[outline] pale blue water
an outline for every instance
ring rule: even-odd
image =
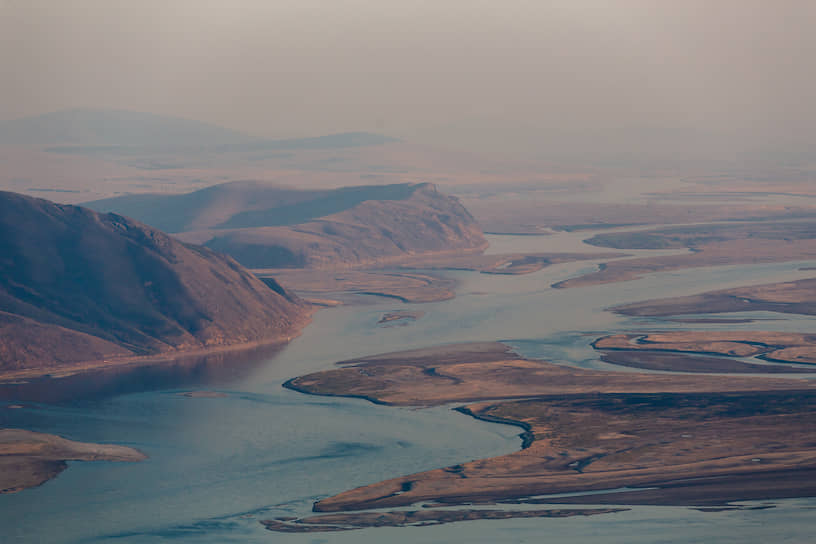
[[[609,367],[598,361],[588,343],[600,334],[655,327],[654,321],[624,318],[602,310],[611,305],[657,297],[681,295],[745,284],[794,279],[813,274],[797,270],[806,263],[709,268],[658,274],[632,282],[558,291],[548,286],[597,265],[581,262],[554,266],[528,276],[497,276],[466,272],[450,273],[460,281],[457,299],[417,306],[427,315],[406,326],[384,328],[375,325],[383,312],[403,307],[390,301],[320,311],[302,335],[277,354],[198,363],[178,368],[164,367],[92,380],[93,391],[66,386],[66,397],[81,393],[83,398],[47,404],[24,401],[25,409],[0,408],[0,426],[22,427],[84,441],[117,443],[138,447],[151,457],[143,463],[72,463],[68,470],[42,487],[0,497],[0,542],[285,542],[308,543],[331,542],[540,542],[545,538],[561,542],[810,542],[816,499],[778,500],[774,509],[713,513],[674,507],[636,507],[630,512],[585,518],[469,522],[422,528],[374,529],[344,533],[290,535],[268,532],[256,521],[265,517],[306,514],[314,500],[350,488],[395,476],[512,451],[520,445],[515,427],[478,422],[444,407],[424,410],[383,407],[360,400],[306,396],[280,388],[281,383],[290,377],[330,367],[333,362],[353,357],[451,342],[505,340],[525,354],[586,367]],[[814,331],[813,318],[763,313],[752,317],[783,318],[746,324],[681,324],[660,321],[660,328],[684,327]],[[592,251],[575,236],[568,245],[565,237],[490,237],[501,251],[550,250]],[[226,392],[224,398],[185,398],[176,393],[196,389]]]

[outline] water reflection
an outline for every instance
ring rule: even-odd
[[[0,383],[0,400],[57,403],[81,399],[103,398],[137,392],[173,389],[205,385],[210,386],[226,386],[240,381],[252,373],[256,368],[277,355],[287,347],[284,343],[195,356],[183,356],[173,360],[115,367],[83,372],[63,377],[43,377],[16,383]]]

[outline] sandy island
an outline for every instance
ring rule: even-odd
[[[713,291],[696,295],[658,299],[617,306],[611,309],[616,313],[631,316],[661,317],[694,314],[713,314],[739,312],[755,312],[760,311],[807,315],[816,315],[816,277],[794,281],[765,284]]]
[[[176,395],[190,398],[225,398],[229,396],[225,393],[214,391],[201,390],[197,391],[180,392]]]
[[[425,312],[421,311],[403,310],[396,310],[394,311],[384,313],[377,323],[379,325],[387,326],[404,325],[417,320],[424,316]]]
[[[514,453],[396,478],[341,493],[314,503],[316,512],[354,512],[367,509],[401,507],[419,503],[445,505],[527,499],[543,495],[639,487],[631,492],[543,499],[543,503],[570,502],[574,503],[720,505],[736,500],[808,496],[816,494],[816,444],[809,429],[816,412],[816,383],[801,379],[759,378],[738,376],[642,374],[583,370],[520,357],[501,343],[478,343],[447,346],[374,356],[340,363],[343,367],[289,380],[286,387],[313,394],[355,396],[386,404],[406,406],[427,406],[458,402],[472,403],[460,409],[478,418],[522,426],[523,448]]]
[[[683,254],[612,261],[601,265],[598,271],[556,283],[552,287],[559,288],[582,287],[637,279],[648,274],[689,268],[741,264],[755,264],[816,259],[816,230],[810,222],[763,221],[729,225],[713,224],[605,234],[597,235],[586,241],[591,244],[612,249],[686,249],[691,251]]]
[[[68,467],[66,461],[117,461],[134,462],[146,459],[146,455],[135,449],[125,446],[76,442],[53,435],[17,429],[0,429],[0,494],[15,493],[27,488],[38,486],[55,477]]]
[[[816,364],[816,335],[803,333],[748,331],[669,331],[644,334],[619,334],[602,337],[592,344],[597,350],[612,350],[629,353],[640,351],[701,354],[730,357],[754,357],[773,362],[807,364]],[[752,365],[756,370],[758,365]],[[807,367],[802,370],[808,372]]]
[[[525,518],[562,518],[576,516],[586,516],[619,512],[629,509],[573,508],[575,509],[507,510],[476,509],[460,510],[433,510],[341,513],[301,518],[279,518],[260,521],[268,530],[287,533],[330,532],[379,527],[429,526],[462,521],[475,520]]]

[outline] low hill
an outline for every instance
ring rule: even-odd
[[[270,288],[228,257],[199,246],[185,244],[153,228],[116,214],[100,214],[82,207],[62,205],[9,192],[0,192],[0,371],[34,369],[47,370],[87,361],[155,354],[284,339],[296,333],[308,320],[307,305],[275,284]]]
[[[132,146],[245,144],[257,140],[251,136],[203,122],[168,116],[119,110],[71,109],[4,121],[0,121],[0,143],[8,145],[123,145]]]
[[[304,191],[251,182],[233,182],[182,195],[133,195],[86,203],[93,209],[123,214],[176,234],[182,240],[203,245],[229,254],[246,266],[254,268],[324,268],[378,264],[420,254],[482,250],[487,244],[480,229],[473,218],[456,198],[440,193],[434,185],[425,183],[351,187],[329,190]]]
[[[212,186],[190,193],[170,195],[166,194],[152,194],[130,195],[89,202],[82,205],[98,211],[110,211],[134,218],[166,232],[175,233],[197,230],[292,225],[302,223],[348,209],[367,200],[399,200],[409,198],[414,192],[417,186],[408,184],[352,187],[326,190],[301,190],[248,181],[239,181]]]
[[[253,151],[327,149],[376,145],[398,141],[386,136],[363,132],[351,132],[296,139],[269,139],[257,137],[208,123],[171,116],[121,110],[91,109],[70,109],[15,119],[0,121],[0,145],[16,145],[55,146],[47,150],[54,152],[101,156],[123,154],[141,154],[162,150],[211,153]]]

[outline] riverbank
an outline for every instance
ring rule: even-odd
[[[770,498],[816,496],[816,482],[795,476],[816,472],[816,450],[806,429],[816,413],[816,385],[806,380],[706,375],[670,375],[592,371],[521,358],[500,343],[482,343],[439,347],[373,356],[341,363],[342,367],[290,380],[288,386],[307,393],[356,396],[397,406],[428,406],[467,401],[466,410],[478,418],[519,424],[527,430],[526,448],[513,453],[400,477],[350,490],[314,503],[315,512],[350,512],[424,504],[448,505],[516,500],[545,495],[622,488],[655,487],[662,491],[638,496],[646,504],[710,505],[765,496]],[[606,504],[627,504],[627,494],[606,494]],[[768,482],[772,475],[788,474],[771,490]],[[594,495],[567,501],[592,505]]]
[[[772,362],[807,364],[811,365],[816,364],[816,339],[812,334],[769,331],[681,331],[652,332],[645,334],[618,334],[602,337],[593,342],[592,346],[597,350],[605,350],[623,353],[627,352],[631,353],[647,351],[654,352],[679,353],[733,357],[755,357]]]
[[[618,508],[599,508],[591,509],[574,508],[570,509],[512,510],[481,509],[404,511],[341,513],[297,518],[281,518],[262,520],[261,524],[271,531],[289,533],[333,532],[378,527],[422,527],[463,521],[532,518],[564,518],[576,516],[587,516],[620,512],[629,510]]]
[[[556,288],[571,288],[592,286],[610,283],[631,281],[653,273],[722,265],[745,265],[791,261],[804,261],[816,259],[816,243],[812,220],[774,222],[749,221],[731,224],[721,223],[706,225],[674,226],[659,229],[624,232],[601,233],[587,239],[585,243],[609,249],[628,250],[685,250],[687,253],[611,261],[602,264],[596,271],[557,282],[552,286]]]
[[[0,429],[0,494],[15,493],[27,488],[38,486],[55,477],[68,467],[66,461],[108,461],[135,462],[147,459],[146,455],[135,449],[119,445],[84,443],[68,440],[54,435],[17,429]]]
[[[313,304],[304,319],[297,323],[293,329],[285,335],[257,341],[173,351],[141,356],[132,356],[112,357],[99,360],[82,361],[55,367],[34,368],[15,370],[0,371],[0,385],[10,385],[46,377],[55,378],[63,378],[89,372],[111,369],[120,369],[144,367],[188,359],[215,355],[236,354],[260,348],[271,348],[275,346],[284,345],[300,335],[305,327],[311,323],[312,315],[321,308]]]

